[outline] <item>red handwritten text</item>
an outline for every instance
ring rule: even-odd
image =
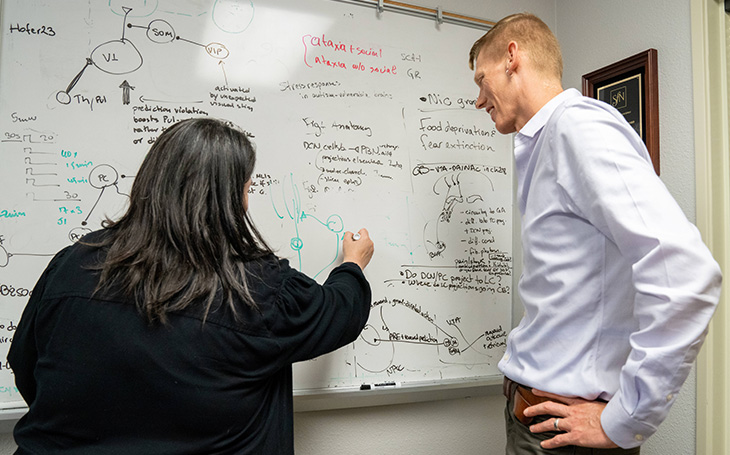
[[[362,57],[383,58],[383,48],[363,47],[327,38],[325,34],[319,35],[315,35],[307,34],[302,37],[302,41],[304,48],[304,62],[310,68],[315,67],[312,65],[324,66],[336,69],[351,69],[373,73],[397,75],[397,69],[395,65],[366,65],[361,62],[345,62],[344,54],[339,57],[331,55],[324,55],[324,52],[332,52],[345,54],[351,56]],[[310,56],[316,50],[318,55]]]

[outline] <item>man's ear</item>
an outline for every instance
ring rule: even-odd
[[[514,41],[510,41],[508,45],[507,54],[506,71],[508,75],[512,73],[519,68],[520,62],[520,49],[518,43]]]

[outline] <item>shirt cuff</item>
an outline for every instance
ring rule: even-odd
[[[619,394],[608,402],[601,415],[601,424],[605,433],[609,439],[622,448],[627,449],[637,447],[644,443],[648,438],[656,432],[657,428],[654,426],[638,420],[633,417],[621,406]]]

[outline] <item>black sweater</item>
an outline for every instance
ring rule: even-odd
[[[293,454],[293,432],[291,363],[325,354],[355,340],[367,321],[370,305],[370,287],[357,264],[345,263],[333,270],[322,286],[274,256],[246,264],[250,289],[260,313],[241,303],[238,307],[241,322],[237,322],[225,305],[216,304],[203,325],[200,307],[172,314],[168,325],[149,324],[129,299],[106,295],[92,297],[99,274],[88,269],[102,254],[99,249],[77,244],[61,251],[51,262],[39,280],[18,325],[8,356],[18,388],[30,410],[16,425],[14,433],[19,453],[120,454]]]

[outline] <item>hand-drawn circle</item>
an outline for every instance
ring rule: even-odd
[[[362,341],[371,346],[380,346],[381,342],[380,334],[375,327],[368,323],[363,329],[361,333],[360,337]]]
[[[142,56],[133,43],[125,39],[108,41],[96,47],[92,52],[90,58],[95,66],[105,73],[117,75],[126,74],[133,72],[140,68],[143,62]]]
[[[92,169],[89,176],[89,182],[92,187],[100,189],[115,185],[118,181],[118,172],[111,166],[105,164],[103,165],[99,165]]]
[[[369,373],[382,373],[392,366],[395,356],[395,343],[388,341],[387,333],[384,338],[372,325],[367,325],[356,341],[356,362],[358,367]]]
[[[75,243],[81,239],[82,237],[91,232],[92,232],[92,230],[88,228],[75,228],[70,231],[69,232],[68,237],[71,242]]]
[[[59,103],[67,105],[71,103],[71,97],[67,92],[63,91],[59,91],[56,95],[56,99]]]
[[[3,248],[5,247],[0,246],[0,267],[4,267],[8,265],[10,256],[8,252]]]
[[[459,343],[458,339],[451,337],[452,338],[448,338],[444,339],[444,347],[448,348],[448,353],[453,356],[460,354],[460,350],[458,349]]]
[[[344,231],[344,224],[342,218],[338,215],[334,214],[329,216],[326,222],[326,228],[332,232],[337,233]]]
[[[207,53],[212,57],[223,60],[223,59],[227,58],[230,54],[229,50],[223,44],[214,42],[209,44],[205,47]]]
[[[302,249],[304,244],[301,238],[297,237],[295,237],[291,239],[290,244],[291,248],[296,251],[298,251]]]
[[[213,6],[212,19],[215,25],[224,32],[235,34],[240,33],[246,30],[252,22],[254,17],[254,9],[253,1],[245,2],[238,0],[217,0]]]
[[[152,41],[159,44],[163,44],[171,42],[176,38],[176,34],[172,26],[167,22],[161,19],[157,19],[150,22],[147,29],[147,37]]]
[[[429,168],[421,164],[420,164],[413,168],[412,174],[415,176],[424,175],[429,173],[430,172]]]

